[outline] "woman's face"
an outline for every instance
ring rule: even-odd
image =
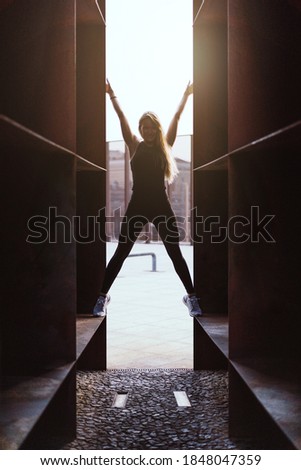
[[[147,145],[153,145],[155,142],[157,134],[157,128],[150,118],[147,118],[142,121],[142,123],[140,127],[140,132],[142,137]]]

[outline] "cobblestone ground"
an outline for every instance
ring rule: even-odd
[[[249,442],[235,442],[228,438],[228,377],[226,371],[197,371],[182,369],[169,369],[125,370],[110,370],[103,372],[78,372],[77,386],[78,390],[78,422],[77,439],[66,445],[64,449],[90,450],[95,449],[151,450],[226,449],[248,449],[252,448]],[[178,406],[172,391],[185,391],[192,406],[188,407]],[[127,393],[127,400],[125,408],[117,408],[112,406],[116,393]]]

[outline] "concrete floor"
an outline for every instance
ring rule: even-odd
[[[136,242],[131,253],[141,253],[152,252],[156,254],[157,266],[157,272],[152,272],[152,256],[135,257],[127,258],[117,278],[110,291],[111,299],[108,309],[107,323],[108,327],[107,339],[108,369],[145,368],[193,368],[193,322],[182,300],[185,291],[162,244],[146,244]],[[181,245],[181,249],[192,274],[193,250],[192,245]],[[117,245],[113,242],[107,244],[107,260],[110,259]]]

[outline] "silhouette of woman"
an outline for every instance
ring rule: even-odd
[[[170,184],[176,176],[178,171],[170,150],[176,139],[178,123],[189,96],[193,91],[193,85],[189,82],[165,136],[159,120],[154,112],[145,112],[139,120],[139,130],[142,140],[133,134],[127,119],[122,110],[115,94],[109,82],[107,80],[106,91],[109,95],[120,122],[121,129],[124,140],[129,149],[131,169],[133,176],[133,185],[131,198],[121,224],[118,246],[107,266],[100,294],[93,311],[93,316],[106,316],[107,306],[110,301],[109,290],[144,226],[148,222],[152,222],[156,228],[173,263],[174,267],[186,290],[183,301],[192,317],[203,315],[201,311],[186,261],[183,257],[179,245],[180,237],[175,215],[171,207],[166,190],[165,182]]]

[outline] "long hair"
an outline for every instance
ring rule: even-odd
[[[170,147],[167,142],[163,129],[158,117],[155,113],[151,112],[145,112],[141,117],[139,121],[139,130],[141,133],[141,128],[144,120],[149,118],[156,127],[157,131],[157,135],[156,144],[160,148],[161,164],[163,170],[164,168],[165,177],[170,185],[178,174],[178,169],[175,160],[171,154]]]

